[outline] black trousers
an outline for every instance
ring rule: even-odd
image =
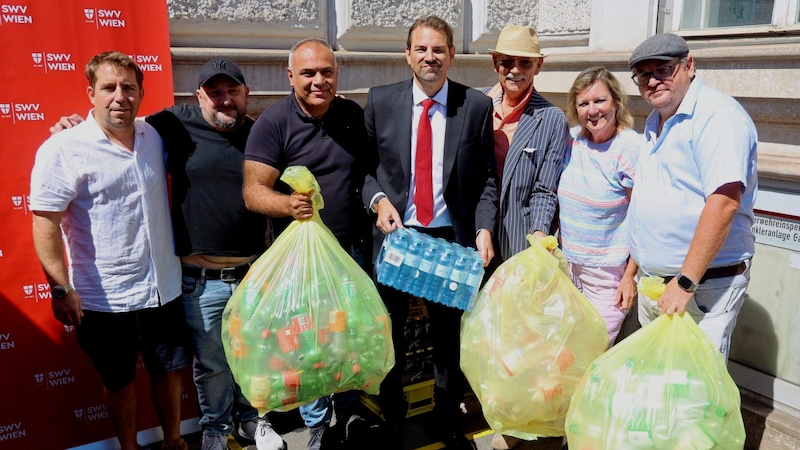
[[[463,311],[426,300],[426,305],[430,322],[430,338],[434,348],[433,353],[434,376],[435,380],[434,393],[434,415],[440,425],[452,427],[459,425],[460,411],[460,404],[463,400],[465,384],[463,374],[460,368],[460,328]],[[402,377],[405,360],[404,326],[408,318],[410,295],[378,283],[378,289],[389,312],[392,324],[392,335],[395,353],[395,365],[382,382],[379,396],[382,412],[388,421],[400,421],[406,414],[403,392]],[[451,241],[455,240],[452,228],[442,228],[434,229],[418,228],[418,231]]]

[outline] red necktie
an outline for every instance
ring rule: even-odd
[[[422,102],[423,110],[419,120],[416,147],[416,159],[415,164],[416,184],[416,188],[414,200],[417,210],[417,218],[423,226],[427,226],[433,219],[432,153],[432,133],[430,119],[428,114],[430,109],[436,102],[431,99],[427,99]]]

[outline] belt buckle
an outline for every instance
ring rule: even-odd
[[[226,283],[234,283],[237,281],[236,272],[236,267],[231,267],[227,268],[220,269],[220,280]]]

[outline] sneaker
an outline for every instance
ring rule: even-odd
[[[519,444],[521,440],[512,436],[508,436],[496,433],[493,438],[491,442],[491,447],[495,450],[507,450],[515,448]]]
[[[258,418],[254,418],[256,419],[245,421],[241,421],[238,426],[237,431],[238,436],[243,439],[251,442],[255,441],[255,437],[258,426]]]
[[[259,418],[254,438],[257,450],[286,450],[287,446],[281,437],[272,428],[269,422],[265,419]]]
[[[324,423],[309,428],[308,450],[320,450],[325,433],[330,429],[329,424]]]
[[[204,432],[202,437],[202,441],[201,450],[228,450],[227,444],[228,438],[226,435],[211,435]]]

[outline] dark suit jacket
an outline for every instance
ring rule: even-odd
[[[456,240],[459,244],[474,248],[477,229],[493,230],[497,213],[496,165],[493,148],[491,100],[480,92],[449,80],[443,167],[443,189]],[[412,79],[397,83],[370,89],[365,114],[370,160],[362,194],[366,206],[377,192],[384,192],[402,217],[410,194],[411,155]],[[385,235],[374,227],[373,231],[374,251],[372,255],[376,255]]]

